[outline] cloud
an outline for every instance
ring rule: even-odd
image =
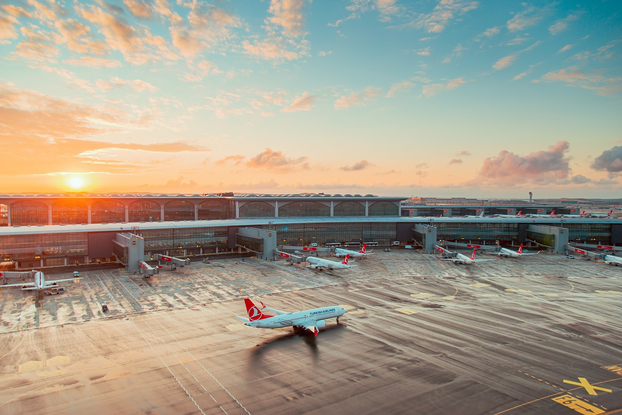
[[[36,61],[42,61],[55,62],[55,57],[59,54],[59,50],[53,36],[40,30],[36,26],[31,29],[27,27],[20,27],[21,36],[25,39],[16,45],[16,51],[11,53],[15,56]]]
[[[449,164],[462,164],[463,162],[463,160],[459,159],[455,159],[455,158],[450,160]]]
[[[440,0],[431,13],[419,15],[416,19],[407,24],[407,26],[425,30],[429,33],[437,33],[442,32],[450,21],[472,10],[476,9],[479,5],[478,1],[450,0]]]
[[[500,27],[495,27],[487,29],[479,36],[481,36],[491,37],[500,33]]]
[[[465,82],[462,78],[458,78],[450,81],[446,84],[440,84],[440,83],[428,85],[423,86],[422,91],[423,95],[427,97],[431,97],[442,91],[446,91],[454,89],[465,83]]]
[[[497,70],[503,69],[508,67],[513,64],[517,57],[517,55],[510,55],[505,57],[498,60],[493,66],[494,69]]]
[[[608,78],[601,75],[589,74],[580,71],[575,67],[568,67],[570,68],[560,70],[556,72],[547,72],[541,79],[541,81],[550,82],[563,82],[570,86],[578,87],[594,91],[599,95],[606,96],[616,94],[622,92],[622,77],[614,77]]]
[[[538,23],[542,18],[542,10],[539,10],[531,6],[525,10],[516,14],[515,16],[506,23],[507,28],[512,32],[525,29]]]
[[[346,166],[340,167],[341,170],[346,171],[358,171],[363,170],[371,166],[371,164],[366,160],[362,160],[358,162],[351,166]]]
[[[395,96],[397,92],[404,91],[406,91],[413,87],[415,84],[409,81],[403,81],[392,85],[392,86],[385,96],[385,97],[389,98]]]
[[[445,57],[443,61],[444,64],[449,63],[454,58],[459,57],[462,55],[462,51],[466,50],[468,49],[464,47],[460,44],[459,44],[453,49],[452,53]]]
[[[283,112],[310,111],[315,102],[316,98],[312,95],[310,95],[305,91],[302,96],[298,97],[291,105],[281,110]]]
[[[240,164],[244,161],[245,157],[240,155],[232,155],[234,156],[229,156],[217,161],[215,164],[218,165],[224,165],[228,163],[232,163],[236,166]]]
[[[263,152],[252,158],[244,164],[248,167],[260,169],[261,168],[272,170],[279,170],[284,171],[291,170],[294,166],[301,165],[304,169],[306,166],[307,157],[301,157],[297,159],[292,159],[288,158],[280,151],[274,151],[268,148],[266,148]]]
[[[610,149],[604,151],[601,155],[594,159],[591,168],[596,170],[603,171],[614,174],[618,174],[622,173],[622,146],[615,146]]]
[[[123,2],[133,15],[138,18],[143,18],[147,19],[150,18],[152,13],[150,7],[141,0],[124,0]]]
[[[282,61],[285,60],[295,60],[300,57],[299,53],[289,50],[281,37],[273,37],[260,42],[251,43],[248,41],[243,41],[243,47],[247,54],[259,58],[266,60]]]
[[[567,45],[566,45],[558,51],[558,53],[562,53],[572,48],[574,45],[569,44]]]
[[[82,66],[96,68],[101,68],[103,67],[108,68],[112,68],[121,67],[122,65],[120,61],[112,59],[92,58],[93,57],[84,56],[78,59],[74,58],[65,60],[62,62],[69,65],[78,66]]]
[[[323,57],[327,56],[331,54],[332,54],[332,50],[328,50],[330,51],[320,51],[318,54],[318,56]]]
[[[575,21],[579,19],[579,15],[577,14],[572,14],[563,19],[559,20],[549,27],[549,31],[552,35],[556,35],[564,31],[568,28],[570,22],[571,22]]]
[[[459,156],[470,156],[471,154],[471,152],[470,151],[464,150],[465,151],[461,151],[456,154]]]
[[[380,89],[375,87],[371,87],[371,86],[360,92],[355,92],[347,96],[342,96],[335,101],[334,107],[337,109],[343,108],[347,108],[351,106],[361,106],[366,104],[367,102],[375,100],[380,94]]]
[[[283,34],[296,37],[301,35],[303,33],[304,19],[303,11],[304,7],[304,0],[271,0],[271,3],[268,12],[274,15],[268,19],[269,22],[275,24],[284,28]]]
[[[503,150],[495,157],[486,158],[473,184],[486,185],[513,186],[527,183],[540,184],[551,184],[568,178],[570,172],[569,161],[566,155],[570,145],[565,141],[560,141],[545,151],[538,151],[522,156]]]
[[[513,78],[513,80],[517,80],[521,79],[526,76],[532,73],[534,68],[539,65],[541,64],[539,63],[531,65],[530,64],[529,68],[525,71],[517,75]]]

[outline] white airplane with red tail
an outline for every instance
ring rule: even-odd
[[[80,277],[76,277],[68,279],[50,280],[46,281],[44,273],[40,271],[36,271],[34,274],[34,282],[25,283],[17,284],[12,284],[0,285],[0,288],[20,287],[25,291],[41,291],[51,289],[59,288],[58,282],[73,281],[81,279]]]
[[[440,260],[445,261],[451,261],[455,264],[471,265],[478,262],[493,261],[490,259],[475,259],[476,249],[473,249],[473,254],[469,257],[463,254],[450,251],[447,249],[440,246],[436,245],[436,247],[441,253],[448,254],[456,254],[455,257],[444,258],[440,258]]]
[[[517,251],[515,251],[505,248],[500,247],[500,251],[495,255],[507,257],[516,258],[523,256],[537,255],[541,252],[539,251],[536,253],[524,253],[523,250],[523,245],[522,243]]]
[[[326,327],[326,319],[335,318],[339,324],[339,317],[343,316],[347,311],[345,308],[338,306],[330,306],[295,312],[286,312],[266,307],[261,301],[261,309],[256,306],[249,298],[245,298],[244,300],[248,316],[248,319],[236,316],[239,320],[243,321],[246,326],[257,328],[266,328],[271,329],[289,327],[293,327],[295,331],[302,330],[308,330],[317,336],[320,328]],[[263,314],[263,308],[277,314],[274,316]]]
[[[373,254],[371,249],[369,252],[366,252],[367,244],[366,242],[359,251],[355,251],[341,248],[335,248],[335,251],[334,256],[339,257],[344,257],[348,255],[352,258],[358,258],[362,259],[364,258],[366,259],[369,255]]]
[[[316,257],[310,257],[306,258],[307,263],[309,268],[323,270],[345,269],[354,267],[354,265],[350,265],[349,262],[350,255],[346,254],[345,259],[341,262],[332,261],[327,259]]]

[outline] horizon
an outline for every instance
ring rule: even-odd
[[[619,31],[622,8],[615,2],[576,1],[570,5],[553,2],[540,6],[520,1],[423,0],[414,2],[357,0],[320,4],[306,0],[272,0],[264,2],[179,2],[128,0],[79,2],[34,0],[9,2],[0,7],[0,53],[3,57],[0,90],[1,143],[6,155],[0,170],[3,193],[56,194],[77,191],[106,194],[197,194],[225,192],[261,194],[335,193],[526,200],[532,191],[535,199],[568,198],[605,199],[620,188],[622,173],[622,38]]]

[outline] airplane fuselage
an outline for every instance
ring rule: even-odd
[[[622,257],[620,257],[612,255],[605,255],[604,260],[606,264],[611,265],[621,266],[622,264]]]
[[[318,268],[331,269],[329,270],[336,269],[342,269],[349,268],[352,266],[338,262],[320,258],[314,257],[308,257],[306,262],[309,262],[311,268]]]
[[[349,254],[351,258],[360,258],[365,257],[368,255],[367,254],[356,251],[348,250],[340,248],[336,248],[335,251],[335,256],[338,257],[344,257]]]
[[[316,322],[322,321],[327,319],[340,317],[348,311],[345,308],[337,306],[330,306],[328,307],[324,307],[285,314],[275,316],[245,323],[246,325],[258,328],[280,328],[294,326],[303,326],[305,322],[312,320]],[[318,328],[322,328],[326,325],[316,324]]]

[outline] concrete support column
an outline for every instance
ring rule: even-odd
[[[48,205],[48,225],[52,225],[52,205]]]
[[[277,201],[275,201],[275,218],[276,218],[280,217],[278,216],[279,202]]]
[[[235,218],[238,219],[239,219],[240,215],[239,214],[239,201],[235,201]]]
[[[92,223],[91,220],[91,204],[88,204],[87,207],[87,224],[91,224]]]
[[[330,201],[330,216],[333,217],[334,215],[334,201]]]
[[[194,204],[194,220],[197,221],[199,220],[199,205]]]
[[[125,215],[125,223],[128,223],[129,221],[129,205],[124,205]]]
[[[368,217],[369,215],[369,201],[365,201],[365,216]]]
[[[11,219],[11,206],[9,203],[7,206],[7,214],[8,226],[12,226]]]
[[[165,209],[164,205],[161,205],[161,217],[160,221],[163,222],[164,222],[165,218]]]
[[[64,259],[64,265],[67,266],[68,265],[66,256]]]

